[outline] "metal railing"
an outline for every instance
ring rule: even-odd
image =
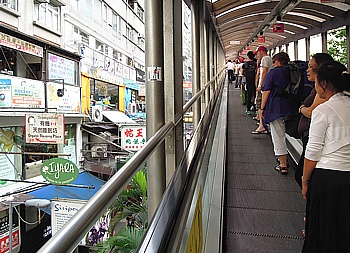
[[[221,69],[215,77],[211,80],[189,101],[183,106],[183,111],[181,115],[175,115],[175,122],[170,121],[164,124],[147,142],[116,174],[109,180],[66,224],[63,228],[48,241],[37,253],[63,253],[72,252],[78,245],[84,236],[111,205],[139,169],[146,161],[147,159],[164,140],[167,135],[180,122],[184,113],[190,109],[193,104],[204,94],[206,90],[216,86],[213,85],[222,84],[224,79],[225,73],[224,69]],[[217,88],[208,106],[210,107],[218,97],[221,85],[217,87]]]

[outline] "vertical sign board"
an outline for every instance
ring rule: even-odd
[[[64,199],[53,199],[51,202],[51,217],[52,231],[52,235],[55,235],[82,207],[87,201],[82,200]],[[81,244],[85,244],[85,240],[82,240]]]
[[[25,121],[25,127],[26,143],[38,143],[59,144],[64,144],[64,118],[63,114],[38,113],[33,113],[31,114],[26,114]]]
[[[142,126],[132,125],[128,126],[122,126],[121,129],[121,146],[125,149],[132,151],[137,151],[143,147],[143,146],[146,142],[146,127]]]

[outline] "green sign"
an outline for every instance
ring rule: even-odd
[[[79,174],[79,172],[77,166],[72,162],[66,159],[62,158],[53,158],[44,162],[41,167],[40,172],[41,170],[41,175],[49,182],[53,184],[59,185],[68,184],[76,180]]]

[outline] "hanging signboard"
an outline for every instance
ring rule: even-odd
[[[76,165],[72,162],[66,159],[62,158],[53,158],[44,162],[40,168],[41,174],[45,179],[47,181],[53,184],[57,185],[68,184],[74,181],[78,178],[79,174],[79,171]]]
[[[64,114],[37,113],[33,113],[31,114],[26,114],[25,119],[25,127],[26,143],[38,143],[59,144],[64,144]]]
[[[41,47],[15,37],[8,35],[4,33],[0,32],[0,44],[1,46],[5,46],[9,48],[15,49],[19,51],[40,57],[43,57],[43,48]]]
[[[143,146],[146,142],[146,128],[141,126],[122,126],[121,131],[121,146],[125,149],[132,151],[137,151],[143,147]]]
[[[284,24],[273,24],[273,33],[284,33]]]
[[[258,36],[258,43],[265,43],[266,39],[265,41],[265,36]]]

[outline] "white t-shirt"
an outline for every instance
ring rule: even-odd
[[[267,56],[262,57],[260,64],[259,85],[262,86],[262,82],[261,84],[262,79],[263,67],[267,67],[268,71],[272,68],[272,64],[273,66],[272,60],[270,56],[266,55]]]
[[[312,113],[311,123],[309,133],[309,139],[306,150],[305,157],[306,158],[313,161],[317,161],[316,167],[319,168],[344,171],[350,171],[350,119],[349,115],[350,107],[350,98],[342,93],[337,93],[330,98],[329,100],[315,108]]]
[[[233,70],[235,66],[234,63],[230,62],[227,62],[226,66],[227,70]]]

